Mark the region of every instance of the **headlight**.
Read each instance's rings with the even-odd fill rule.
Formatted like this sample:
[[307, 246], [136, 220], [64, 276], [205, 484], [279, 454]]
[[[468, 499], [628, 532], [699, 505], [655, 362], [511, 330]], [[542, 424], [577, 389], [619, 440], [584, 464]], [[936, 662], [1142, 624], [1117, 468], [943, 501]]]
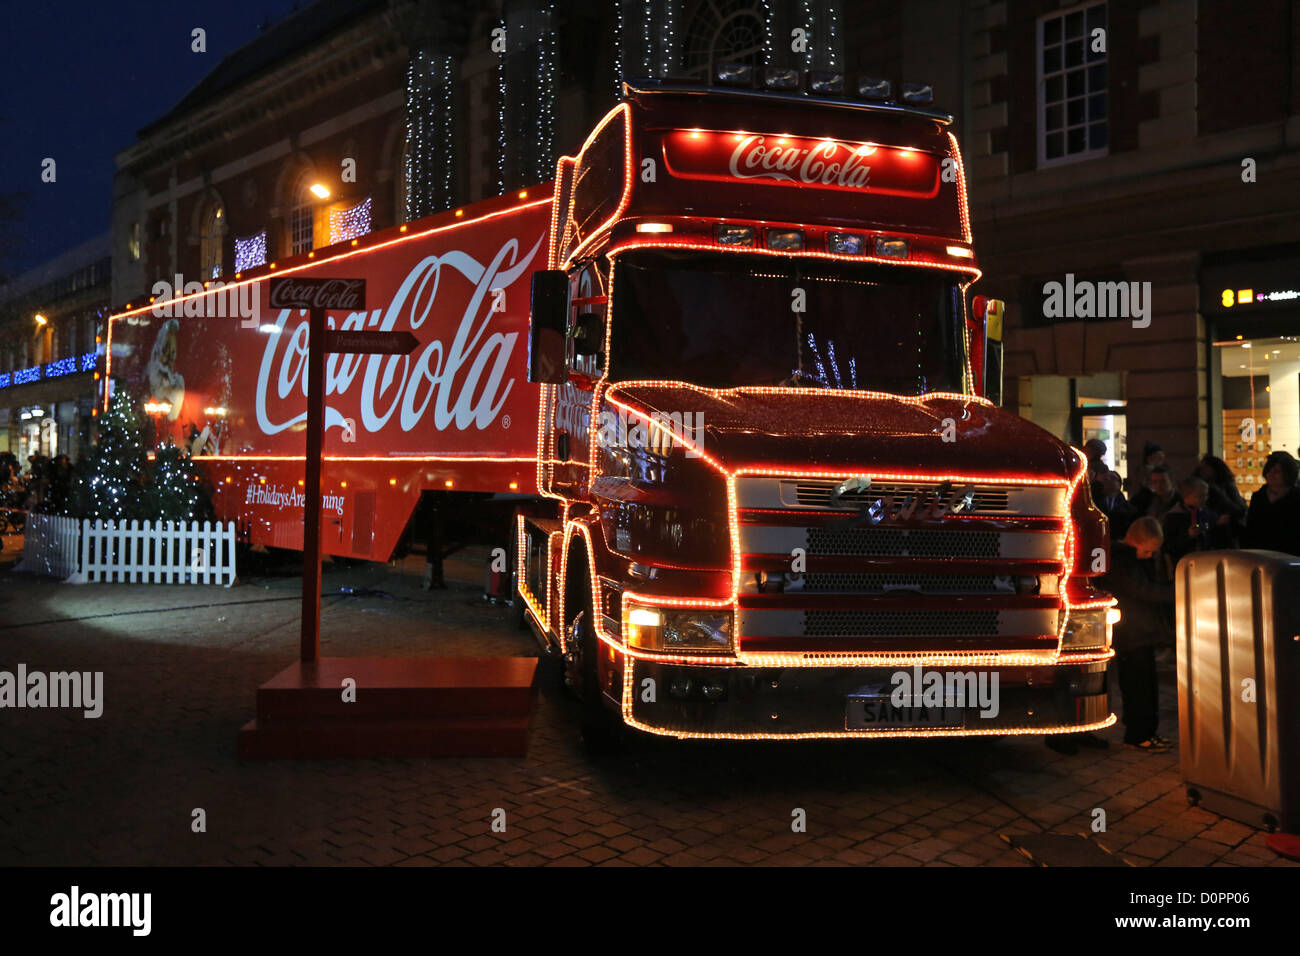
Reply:
[[623, 616], [623, 632], [629, 646], [656, 651], [718, 652], [725, 653], [731, 649], [732, 635], [732, 612], [728, 610], [698, 609], [670, 609], [652, 608], [625, 602]]
[[1088, 649], [1105, 649], [1111, 645], [1112, 625], [1119, 620], [1119, 612], [1116, 607], [1070, 611], [1066, 624], [1062, 644], [1062, 651], [1078, 651]]

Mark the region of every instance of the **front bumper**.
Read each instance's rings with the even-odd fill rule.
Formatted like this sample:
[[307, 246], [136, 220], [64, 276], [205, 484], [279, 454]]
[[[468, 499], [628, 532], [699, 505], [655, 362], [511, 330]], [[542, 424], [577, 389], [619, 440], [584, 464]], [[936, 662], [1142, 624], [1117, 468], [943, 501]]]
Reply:
[[[1098, 729], [1114, 723], [1106, 686], [1106, 663], [1014, 667], [928, 668], [924, 670], [974, 675], [979, 686], [996, 691], [996, 708], [975, 702], [962, 708], [959, 725], [927, 728], [865, 729], [848, 727], [848, 699], [855, 694], [889, 693], [895, 674], [911, 668], [881, 667], [774, 668], [680, 665], [633, 658], [625, 675], [625, 718], [632, 727], [652, 733], [677, 737], [732, 738], [792, 738], [825, 737], [864, 738], [933, 736], [1051, 734]], [[653, 679], [654, 695], [644, 693], [646, 679]], [[710, 685], [711, 701], [698, 691], [701, 685]]]

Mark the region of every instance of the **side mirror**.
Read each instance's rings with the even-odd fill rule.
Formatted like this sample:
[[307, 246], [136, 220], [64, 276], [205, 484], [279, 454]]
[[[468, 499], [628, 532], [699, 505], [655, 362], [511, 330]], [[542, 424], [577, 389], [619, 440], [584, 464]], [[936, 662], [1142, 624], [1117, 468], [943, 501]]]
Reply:
[[1003, 320], [1005, 303], [1001, 300], [976, 296], [972, 303], [972, 310], [978, 318], [982, 319], [984, 330], [983, 390], [984, 396], [1001, 407], [1003, 399]]
[[567, 274], [561, 270], [544, 270], [533, 273], [531, 287], [528, 368], [528, 381], [535, 383], [560, 384], [567, 381], [566, 340], [568, 309], [569, 282]]

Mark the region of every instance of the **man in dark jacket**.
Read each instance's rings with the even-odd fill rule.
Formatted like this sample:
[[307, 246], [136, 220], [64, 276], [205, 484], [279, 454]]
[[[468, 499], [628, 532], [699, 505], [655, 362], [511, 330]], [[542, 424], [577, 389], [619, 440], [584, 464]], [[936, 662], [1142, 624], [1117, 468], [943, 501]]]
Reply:
[[1161, 581], [1153, 560], [1161, 550], [1163, 535], [1160, 523], [1150, 516], [1141, 516], [1134, 521], [1123, 541], [1112, 545], [1110, 573], [1105, 577], [1103, 586], [1116, 597], [1121, 616], [1112, 633], [1122, 703], [1125, 743], [1138, 750], [1157, 752], [1168, 750], [1171, 742], [1156, 734], [1158, 723], [1158, 691], [1154, 651], [1156, 646], [1168, 641], [1166, 620], [1161, 608], [1171, 608], [1174, 601], [1174, 585]]
[[1112, 470], [1106, 470], [1100, 475], [1101, 493], [1099, 497], [1094, 498], [1094, 504], [1109, 518], [1109, 532], [1112, 540], [1122, 540], [1135, 514], [1122, 490], [1122, 480], [1118, 473]]

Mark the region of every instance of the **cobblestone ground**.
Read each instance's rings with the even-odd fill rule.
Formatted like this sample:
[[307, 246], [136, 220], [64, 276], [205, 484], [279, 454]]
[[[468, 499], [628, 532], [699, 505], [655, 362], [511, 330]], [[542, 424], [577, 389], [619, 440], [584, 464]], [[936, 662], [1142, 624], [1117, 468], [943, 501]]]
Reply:
[[[1146, 755], [1123, 748], [1117, 728], [1106, 732], [1112, 747], [1065, 757], [1047, 749], [1039, 739], [870, 742], [680, 743], [641, 738], [620, 757], [593, 761], [578, 744], [573, 703], [558, 689], [554, 670], [544, 668], [526, 759], [487, 759], [240, 762], [235, 759], [236, 730], [252, 716], [254, 689], [297, 656], [299, 579], [290, 573], [249, 575], [234, 589], [108, 584], [72, 586], [16, 573], [0, 568], [0, 669], [104, 671], [106, 704], [98, 721], [59, 710], [0, 710], [0, 864], [119, 865], [762, 864], [1029, 865], [1001, 835], [1088, 831], [1094, 807], [1106, 810], [1108, 830], [1094, 838], [1135, 865], [1290, 865], [1265, 848], [1263, 833], [1186, 805], [1176, 755]], [[450, 590], [430, 593], [419, 589], [419, 563], [331, 569], [324, 580], [327, 594], [346, 586], [370, 587], [390, 596], [328, 597], [322, 614], [323, 653], [341, 655], [535, 654], [533, 639], [506, 626], [506, 612], [477, 600], [481, 563], [449, 563]], [[1162, 663], [1163, 732], [1176, 738], [1173, 663]], [[193, 809], [206, 810], [207, 833], [190, 832]], [[795, 807], [807, 812], [807, 833], [790, 830]], [[506, 832], [491, 832], [496, 808], [506, 810]]]

